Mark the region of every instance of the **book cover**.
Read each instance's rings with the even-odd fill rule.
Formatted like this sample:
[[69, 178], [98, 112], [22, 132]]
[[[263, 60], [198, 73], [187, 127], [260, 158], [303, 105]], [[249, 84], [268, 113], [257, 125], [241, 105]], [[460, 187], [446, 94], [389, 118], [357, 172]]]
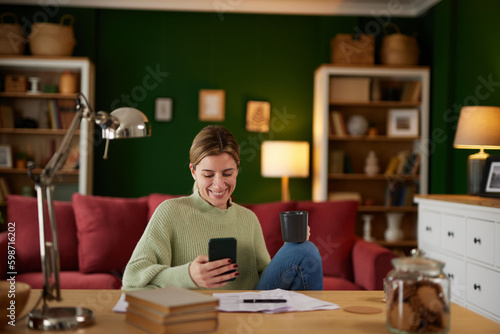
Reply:
[[136, 313], [126, 311], [125, 320], [131, 324], [151, 333], [158, 334], [174, 334], [193, 333], [208, 332], [216, 330], [218, 326], [218, 317], [202, 319], [194, 321], [185, 321], [162, 324], [151, 320]]
[[127, 292], [125, 298], [127, 302], [151, 308], [167, 314], [205, 308], [218, 306], [219, 300], [214, 297], [178, 287], [171, 286], [166, 288], [140, 290]]
[[218, 310], [214, 307], [202, 309], [190, 310], [185, 312], [181, 312], [172, 314], [166, 314], [160, 311], [147, 307], [131, 303], [130, 302], [127, 308], [127, 312], [131, 312], [146, 318], [153, 321], [163, 324], [174, 323], [174, 322], [193, 321], [200, 320], [210, 318], [216, 318], [218, 314]]

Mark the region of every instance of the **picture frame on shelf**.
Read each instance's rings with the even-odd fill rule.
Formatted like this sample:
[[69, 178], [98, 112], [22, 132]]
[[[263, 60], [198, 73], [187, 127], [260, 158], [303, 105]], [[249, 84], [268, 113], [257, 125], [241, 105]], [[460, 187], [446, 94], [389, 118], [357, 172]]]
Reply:
[[489, 156], [486, 160], [482, 179], [479, 196], [486, 197], [495, 197], [500, 198], [500, 156]]
[[203, 89], [199, 91], [199, 121], [224, 121], [225, 117], [225, 91], [223, 90]]
[[419, 137], [419, 113], [418, 109], [388, 109], [387, 126], [387, 137]]
[[10, 145], [0, 145], [0, 168], [11, 168], [13, 167], [12, 150]]

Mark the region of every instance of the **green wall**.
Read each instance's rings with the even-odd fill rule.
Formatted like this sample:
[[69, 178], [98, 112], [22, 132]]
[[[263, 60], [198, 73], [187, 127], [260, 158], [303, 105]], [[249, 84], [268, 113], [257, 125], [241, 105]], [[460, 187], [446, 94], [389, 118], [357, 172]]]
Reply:
[[[430, 189], [432, 193], [455, 193], [459, 194], [467, 192], [467, 157], [478, 150], [453, 149], [453, 142], [461, 106], [480, 105], [500, 106], [500, 44], [494, 41], [500, 32], [497, 15], [500, 11], [500, 2], [494, 0], [476, 1], [456, 1], [446, 0], [439, 3], [431, 12], [434, 29], [434, 48], [432, 67], [433, 76], [432, 87], [433, 102], [431, 128], [434, 134], [431, 141], [433, 147], [430, 151], [431, 170]], [[499, 155], [499, 151], [487, 151], [493, 155]]]
[[[330, 40], [335, 34], [380, 27], [380, 21], [388, 18], [224, 14], [223, 19], [215, 13], [207, 13], [56, 8], [50, 20], [55, 23], [62, 14], [69, 13], [75, 16], [75, 32], [78, 43], [74, 55], [91, 57], [96, 66], [96, 94], [95, 109], [109, 111], [115, 107], [129, 104], [143, 110], [152, 122], [153, 138], [110, 142], [109, 160], [102, 160], [104, 145], [96, 133], [94, 193], [100, 195], [134, 197], [156, 192], [182, 194], [190, 192], [192, 180], [188, 170], [188, 151], [194, 135], [207, 123], [198, 121], [198, 91], [205, 88], [226, 90], [226, 117], [222, 124], [232, 131], [242, 147], [242, 162], [235, 197], [238, 202], [264, 202], [280, 200], [280, 180], [260, 177], [260, 143], [264, 140], [312, 140], [312, 107], [314, 70], [320, 65], [329, 62]], [[432, 67], [432, 88], [430, 156], [431, 168], [430, 189], [432, 193], [466, 193], [466, 158], [473, 151], [452, 149], [452, 145], [459, 109], [453, 105], [475, 104], [474, 95], [481, 78], [490, 79], [495, 83], [500, 81], [500, 46], [494, 39], [500, 27], [493, 24], [500, 5], [496, 0], [472, 1], [443, 0], [427, 13], [415, 19], [393, 19], [405, 34], [417, 33], [421, 52], [421, 63]], [[266, 100], [272, 104], [271, 131], [265, 135], [245, 131], [245, 105], [248, 100]], [[154, 121], [154, 102], [157, 97], [172, 97], [174, 102], [173, 121], [166, 123]], [[311, 179], [291, 179], [292, 199], [311, 199]], [[29, 22], [45, 11], [42, 7], [16, 6], [3, 6]], [[500, 105], [498, 87], [493, 84], [490, 97], [476, 101], [482, 105]], [[155, 88], [151, 89], [151, 72], [159, 69]], [[382, 30], [375, 30], [378, 46], [383, 35]]]

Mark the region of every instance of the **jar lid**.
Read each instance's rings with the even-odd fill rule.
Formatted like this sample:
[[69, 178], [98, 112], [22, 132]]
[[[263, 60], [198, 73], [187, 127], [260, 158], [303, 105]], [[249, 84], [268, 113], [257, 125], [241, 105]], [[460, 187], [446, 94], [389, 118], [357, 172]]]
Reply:
[[409, 272], [421, 272], [425, 273], [425, 272], [429, 273], [438, 272], [444, 267], [445, 263], [443, 262], [431, 259], [420, 257], [404, 257], [396, 258], [392, 259], [393, 266], [398, 270]]

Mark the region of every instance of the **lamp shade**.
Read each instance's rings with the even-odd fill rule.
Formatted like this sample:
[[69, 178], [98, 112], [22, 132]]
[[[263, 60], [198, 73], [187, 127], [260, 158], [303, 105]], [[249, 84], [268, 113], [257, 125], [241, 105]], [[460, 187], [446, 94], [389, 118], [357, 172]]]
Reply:
[[302, 141], [263, 141], [261, 148], [262, 155], [261, 158], [261, 172], [264, 177], [281, 177], [285, 176], [292, 177], [308, 177], [309, 173], [309, 143]]
[[454, 148], [468, 148], [472, 149], [482, 147], [486, 149], [500, 149], [500, 107], [482, 106], [470, 106], [461, 108], [461, 111], [454, 142]]
[[107, 139], [130, 138], [145, 137], [151, 135], [151, 126], [146, 116], [140, 111], [134, 108], [125, 107], [123, 108], [118, 108], [111, 113], [103, 127], [103, 137]]

